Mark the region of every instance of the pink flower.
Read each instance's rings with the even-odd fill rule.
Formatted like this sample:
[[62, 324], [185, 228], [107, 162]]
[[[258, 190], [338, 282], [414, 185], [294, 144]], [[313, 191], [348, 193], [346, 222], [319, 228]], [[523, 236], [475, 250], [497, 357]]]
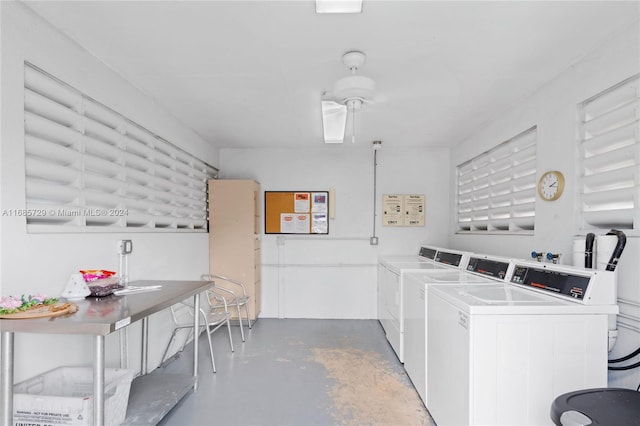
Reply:
[[48, 300], [48, 296], [42, 293], [41, 293], [31, 296], [30, 300], [35, 300], [39, 302], [39, 303], [43, 303], [47, 298]]
[[22, 300], [9, 296], [10, 297], [0, 298], [0, 308], [7, 309], [16, 309], [22, 306]]

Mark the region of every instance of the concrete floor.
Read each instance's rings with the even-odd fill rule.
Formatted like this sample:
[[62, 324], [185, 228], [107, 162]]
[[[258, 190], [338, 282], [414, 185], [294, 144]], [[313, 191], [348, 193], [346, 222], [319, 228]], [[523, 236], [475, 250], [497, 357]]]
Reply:
[[[213, 342], [217, 373], [212, 373], [206, 339], [201, 335], [200, 354], [200, 375], [198, 391], [189, 393], [163, 420], [160, 425], [319, 425], [356, 424], [435, 425], [385, 338], [381, 327], [376, 320], [337, 320], [259, 319], [247, 335], [246, 342], [242, 344], [238, 326], [232, 327], [236, 352], [230, 353], [226, 329], [220, 329], [215, 333]], [[190, 371], [192, 358], [189, 345], [178, 359], [160, 369], [169, 373]]]

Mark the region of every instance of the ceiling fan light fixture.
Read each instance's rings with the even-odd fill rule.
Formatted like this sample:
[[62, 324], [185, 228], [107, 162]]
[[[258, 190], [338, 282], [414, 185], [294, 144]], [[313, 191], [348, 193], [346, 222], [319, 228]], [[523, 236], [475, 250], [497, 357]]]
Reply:
[[362, 13], [362, 0], [316, 0], [316, 13], [321, 14], [335, 14]]
[[330, 100], [321, 100], [324, 142], [328, 144], [343, 143], [346, 126], [347, 106]]

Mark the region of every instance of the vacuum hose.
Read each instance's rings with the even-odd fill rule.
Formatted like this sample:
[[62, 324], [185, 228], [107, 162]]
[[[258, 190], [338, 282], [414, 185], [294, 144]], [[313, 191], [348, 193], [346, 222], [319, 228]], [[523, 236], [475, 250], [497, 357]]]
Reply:
[[614, 271], [616, 269], [618, 261], [626, 244], [626, 236], [623, 232], [618, 230], [612, 229], [605, 235], [616, 235], [618, 239], [616, 246], [609, 261], [607, 265], [606, 270], [610, 271]]
[[585, 268], [591, 269], [593, 266], [593, 249], [595, 238], [595, 233], [589, 233], [586, 235], [585, 246], [585, 265], [584, 263]]

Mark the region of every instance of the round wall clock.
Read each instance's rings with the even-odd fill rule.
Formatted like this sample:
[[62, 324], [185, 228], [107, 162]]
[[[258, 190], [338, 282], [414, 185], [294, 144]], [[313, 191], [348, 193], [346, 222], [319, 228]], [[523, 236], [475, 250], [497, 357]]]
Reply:
[[550, 201], [555, 201], [562, 195], [565, 183], [563, 174], [558, 171], [548, 171], [541, 176], [538, 183], [538, 193], [543, 200]]

